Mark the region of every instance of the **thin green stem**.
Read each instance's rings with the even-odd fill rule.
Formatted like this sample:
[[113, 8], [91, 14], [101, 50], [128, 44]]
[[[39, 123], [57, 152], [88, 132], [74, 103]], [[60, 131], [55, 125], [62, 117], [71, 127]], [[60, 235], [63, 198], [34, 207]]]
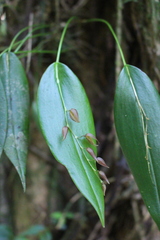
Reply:
[[[29, 26], [28, 26], [24, 28], [16, 34], [11, 43], [8, 49], [9, 52], [11, 52], [12, 48], [13, 48], [18, 37], [24, 32], [29, 29]], [[30, 33], [28, 34], [27, 35], [23, 40], [19, 41], [20, 42], [20, 46], [17, 47], [16, 51], [20, 50], [19, 49], [25, 42], [30, 36]], [[47, 25], [39, 25], [41, 26], [34, 25], [36, 27], [32, 30], [32, 34], [34, 31], [44, 28], [49, 26]]]
[[65, 106], [62, 93], [60, 85], [60, 81], [58, 73], [58, 61], [55, 65], [55, 67], [56, 79], [58, 86], [59, 90], [61, 99], [64, 107], [65, 112], [67, 110]]
[[40, 50], [36, 49], [31, 50], [19, 51], [17, 51], [16, 54], [21, 54], [34, 53], [41, 53], [39, 54], [48, 53], [55, 54], [58, 52], [55, 50], [56, 51], [52, 50], [42, 50], [38, 49]]
[[127, 65], [125, 59], [123, 52], [117, 37], [112, 27], [106, 20], [97, 18], [95, 18], [91, 19], [82, 21], [87, 23], [88, 22], [101, 22], [106, 24], [111, 32], [115, 40], [119, 50], [122, 60], [124, 66], [125, 66]]
[[[97, 173], [97, 169], [94, 168], [90, 162], [90, 158], [89, 160], [85, 152], [86, 150], [87, 149], [83, 148], [79, 141], [77, 137], [75, 137], [75, 135], [72, 131], [72, 133], [74, 136], [77, 142], [77, 143], [79, 146], [84, 156], [88, 162], [90, 166], [94, 172]], [[95, 161], [94, 158], [93, 161]], [[96, 174], [96, 175], [97, 175], [98, 174]]]
[[105, 20], [97, 18], [92, 18], [94, 19], [91, 19], [83, 21], [84, 22], [101, 22], [106, 24], [111, 32], [115, 40], [120, 53], [121, 57], [124, 67], [126, 67], [127, 75], [128, 73], [129, 79], [131, 84], [136, 98], [139, 106], [142, 112], [146, 119], [147, 119], [147, 117], [145, 113], [137, 95], [137, 93], [132, 79], [131, 76], [127, 63], [126, 63], [124, 55], [118, 39], [111, 25]]
[[[51, 54], [57, 54], [57, 50], [44, 50], [38, 49], [38, 47], [35, 48], [35, 49], [28, 51], [29, 50], [24, 51], [26, 50], [22, 51], [24, 50], [20, 51], [17, 51], [16, 54], [25, 54], [21, 56], [20, 57], [20, 58], [24, 57], [28, 54], [27, 53], [31, 52], [29, 53], [36, 53], [34, 54], [38, 53], [42, 54], [46, 53]], [[62, 50], [61, 52], [64, 52], [62, 53], [67, 52], [71, 50], [73, 50], [76, 48], [72, 47], [71, 48], [67, 48]]]
[[65, 26], [63, 30], [59, 44], [57, 55], [55, 69], [56, 79], [59, 91], [60, 96], [64, 110], [65, 114], [66, 125], [67, 125], [71, 133], [75, 139], [82, 152], [84, 156], [88, 162], [90, 166], [93, 170], [93, 171], [97, 173], [97, 170], [94, 168], [93, 167], [86, 155], [84, 149], [81, 145], [78, 138], [70, 127], [68, 122], [68, 118], [67, 113], [68, 111], [65, 105], [65, 103], [63, 97], [62, 90], [60, 85], [60, 81], [58, 73], [58, 68], [60, 57], [60, 55], [62, 51], [62, 46], [65, 35], [68, 27], [70, 23], [74, 18], [75, 20], [75, 17], [73, 17], [69, 19]]
[[27, 34], [27, 35], [21, 42], [15, 50], [14, 52], [16, 53], [18, 50], [19, 52], [19, 50], [26, 41], [32, 37], [30, 36], [32, 36], [30, 32]]
[[15, 53], [19, 51], [19, 50], [22, 46], [28, 39], [41, 36], [41, 34], [32, 35], [32, 33], [42, 28], [45, 28], [43, 27], [47, 25], [41, 25], [43, 26], [39, 26], [30, 31], [26, 36], [21, 42], [14, 52], [15, 52]]
[[17, 33], [13, 39], [8, 49], [8, 50], [10, 53], [12, 49], [14, 44], [15, 44], [16, 39], [25, 31], [28, 30], [29, 27], [28, 26], [24, 28]]
[[126, 63], [124, 55], [121, 47], [117, 37], [113, 29], [109, 23], [106, 20], [94, 18], [95, 19], [91, 19], [83, 21], [84, 22], [101, 22], [106, 24], [111, 32], [115, 40], [120, 53], [123, 64], [127, 72], [129, 79], [130, 82], [135, 96], [141, 113], [142, 115], [142, 124], [144, 136], [144, 138], [146, 149], [146, 158], [148, 165], [148, 170], [151, 177], [152, 182], [153, 181], [152, 174], [151, 175], [151, 170], [149, 158], [150, 154], [148, 142], [147, 131], [147, 122], [145, 121], [149, 120], [141, 104], [135, 87], [134, 84], [132, 77], [130, 73], [129, 67]]
[[63, 42], [67, 29], [70, 23], [74, 18], [75, 20], [75, 17], [71, 17], [67, 22], [63, 30], [59, 44], [57, 54], [56, 62], [58, 63], [60, 59], [60, 56]]
[[[15, 49], [16, 53], [17, 54], [22, 53], [24, 53], [22, 52], [27, 53], [27, 51], [18, 51], [19, 47], [17, 46], [21, 45], [23, 44], [21, 44], [23, 40], [19, 40], [21, 41], [15, 42], [13, 43], [11, 48], [10, 46], [6, 48], [5, 47], [5, 51], [4, 49], [0, 54], [0, 56], [4, 54], [3, 53], [7, 52], [8, 51], [12, 51], [10, 50], [14, 51], [12, 49], [16, 48], [17, 47], [16, 51]], [[40, 37], [45, 35], [47, 34], [41, 33], [33, 35], [32, 34], [32, 38]], [[26, 42], [30, 37], [30, 36], [26, 39], [25, 38]], [[39, 53], [39, 50], [36, 52]], [[55, 52], [56, 54], [56, 51]]]
[[61, 99], [65, 114], [65, 117], [67, 125], [68, 125], [67, 114], [67, 109], [65, 105], [61, 88], [60, 83], [58, 72], [58, 65], [60, 58], [60, 53], [61, 55], [63, 41], [68, 27], [70, 23], [74, 18], [75, 20], [75, 17], [71, 17], [67, 22], [63, 30], [60, 40], [58, 48], [56, 60], [55, 71], [56, 75], [56, 79], [58, 86], [59, 91]]

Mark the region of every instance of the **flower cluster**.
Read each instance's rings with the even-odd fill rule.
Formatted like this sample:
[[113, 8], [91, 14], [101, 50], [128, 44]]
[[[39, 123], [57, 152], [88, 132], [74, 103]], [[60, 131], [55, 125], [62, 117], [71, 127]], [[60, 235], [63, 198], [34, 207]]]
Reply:
[[[101, 157], [97, 157], [94, 152], [93, 149], [88, 147], [86, 150], [98, 164], [104, 167], [108, 167], [105, 162]], [[98, 146], [98, 142], [99, 143], [97, 139], [94, 135], [90, 133], [86, 133], [86, 134], [78, 138], [84, 137], [90, 144], [94, 146]], [[106, 187], [106, 184], [109, 184], [109, 182], [104, 172], [102, 171], [98, 171], [99, 175], [101, 179], [102, 184], [102, 188], [105, 196]], [[69, 110], [69, 115], [72, 120], [78, 123], [80, 122], [78, 112], [77, 110], [72, 108], [72, 109]], [[63, 140], [66, 139], [69, 128], [68, 126], [64, 126], [62, 129], [62, 132]]]

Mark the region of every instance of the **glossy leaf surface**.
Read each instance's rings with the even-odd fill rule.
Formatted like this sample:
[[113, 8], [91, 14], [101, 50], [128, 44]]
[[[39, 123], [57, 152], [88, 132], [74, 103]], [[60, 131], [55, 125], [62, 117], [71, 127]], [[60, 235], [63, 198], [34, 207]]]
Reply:
[[155, 87], [147, 75], [137, 68], [129, 65], [127, 65], [122, 71], [119, 77], [116, 89], [114, 109], [115, 123], [118, 138], [124, 154], [127, 160], [144, 201], [152, 217], [160, 229], [160, 97]]
[[[55, 63], [50, 65], [42, 77], [39, 87], [37, 100], [40, 124], [42, 129], [43, 134], [55, 158], [66, 167], [71, 177], [78, 188], [85, 197], [89, 200], [96, 210], [100, 218], [103, 226], [104, 224], [104, 200], [102, 187], [97, 170], [95, 171], [92, 169], [96, 169], [96, 162], [89, 154], [86, 150], [86, 148], [91, 147], [96, 154], [96, 147], [91, 145], [85, 138], [77, 138], [89, 132], [95, 135], [95, 132], [92, 114], [88, 100], [84, 90], [79, 80], [69, 68], [63, 64], [59, 63]], [[79, 116], [79, 123], [75, 122], [69, 117], [69, 109], [76, 109]], [[69, 127], [66, 139], [63, 141], [62, 128], [69, 125]]]
[[21, 63], [18, 59], [14, 53], [4, 53], [0, 59], [0, 79], [1, 79], [7, 100], [8, 117], [7, 128], [7, 133], [4, 148], [6, 154], [15, 167], [19, 175], [24, 189], [25, 189], [25, 174], [27, 154], [28, 140], [28, 123], [29, 101], [28, 84], [26, 76], [23, 68]]
[[[3, 150], [6, 137], [7, 127], [7, 102], [5, 93], [4, 88], [2, 83], [2, 79], [0, 77], [0, 157], [1, 155]], [[1, 69], [0, 69], [1, 72], [3, 70]]]

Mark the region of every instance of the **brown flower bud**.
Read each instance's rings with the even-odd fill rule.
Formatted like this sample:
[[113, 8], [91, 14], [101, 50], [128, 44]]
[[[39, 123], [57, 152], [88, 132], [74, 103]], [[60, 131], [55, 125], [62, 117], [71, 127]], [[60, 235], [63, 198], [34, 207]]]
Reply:
[[[95, 144], [99, 142], [98, 141], [96, 137], [92, 134], [90, 133], [88, 133], [83, 136], [89, 141], [89, 143], [95, 146], [98, 146], [98, 144]], [[96, 143], [95, 142], [94, 140], [96, 140]]]
[[68, 128], [69, 127], [65, 126], [62, 128], [62, 131], [63, 141], [66, 137], [68, 132]]
[[93, 150], [94, 149], [88, 148], [86, 149], [89, 154], [97, 161], [97, 159], [95, 154]]
[[100, 171], [99, 170], [99, 175], [101, 179], [103, 179], [106, 183], [110, 184], [110, 183], [107, 178], [104, 172]]
[[70, 118], [74, 121], [79, 123], [80, 122], [79, 119], [78, 111], [77, 110], [72, 108], [72, 109], [69, 110]]
[[104, 197], [105, 195], [106, 189], [106, 185], [103, 183], [102, 182], [102, 186]]
[[104, 160], [100, 157], [97, 157], [96, 159], [97, 163], [101, 165], [102, 166], [109, 168], [106, 164]]

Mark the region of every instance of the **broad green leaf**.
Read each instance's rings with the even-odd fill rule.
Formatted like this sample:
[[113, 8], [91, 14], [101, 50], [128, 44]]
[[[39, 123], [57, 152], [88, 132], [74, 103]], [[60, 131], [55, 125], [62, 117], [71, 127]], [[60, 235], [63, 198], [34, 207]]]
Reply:
[[0, 78], [2, 82], [5, 92], [7, 100], [8, 116], [7, 131], [6, 142], [5, 140], [4, 150], [7, 156], [15, 167], [19, 175], [24, 189], [25, 189], [25, 174], [27, 154], [28, 132], [28, 119], [29, 101], [28, 84], [26, 76], [23, 68], [20, 62], [14, 53], [4, 53], [0, 58]]
[[137, 68], [129, 65], [127, 65], [122, 71], [119, 77], [116, 89], [114, 109], [116, 131], [118, 136], [121, 147], [130, 167], [143, 199], [152, 217], [160, 230], [160, 97], [155, 87], [147, 75]]
[[[34, 225], [32, 226], [28, 229], [20, 234], [20, 235], [15, 238], [15, 240], [24, 240], [31, 239], [33, 237], [38, 237], [39, 240], [50, 240], [52, 239], [52, 235], [50, 231], [43, 225]], [[25, 238], [28, 237], [30, 238]]]
[[[79, 80], [68, 67], [61, 63], [55, 63], [50, 65], [42, 77], [39, 87], [37, 100], [39, 116], [39, 119], [43, 134], [55, 158], [66, 167], [71, 177], [78, 188], [81, 192], [90, 202], [96, 210], [103, 225], [104, 225], [104, 200], [102, 187], [98, 173], [96, 169], [96, 162], [85, 149], [89, 147], [93, 149], [96, 155], [96, 147], [91, 145], [84, 136], [87, 133], [91, 133], [95, 136], [95, 132], [92, 114], [88, 100], [84, 90]], [[79, 117], [79, 123], [74, 121], [70, 118], [69, 110], [76, 109]], [[65, 140], [63, 140], [62, 132], [62, 128], [68, 124], [69, 126], [68, 132]]]
[[[7, 102], [5, 93], [1, 78], [0, 79], [0, 158], [3, 150], [6, 137], [7, 127]], [[1, 68], [0, 71], [3, 71]]]

